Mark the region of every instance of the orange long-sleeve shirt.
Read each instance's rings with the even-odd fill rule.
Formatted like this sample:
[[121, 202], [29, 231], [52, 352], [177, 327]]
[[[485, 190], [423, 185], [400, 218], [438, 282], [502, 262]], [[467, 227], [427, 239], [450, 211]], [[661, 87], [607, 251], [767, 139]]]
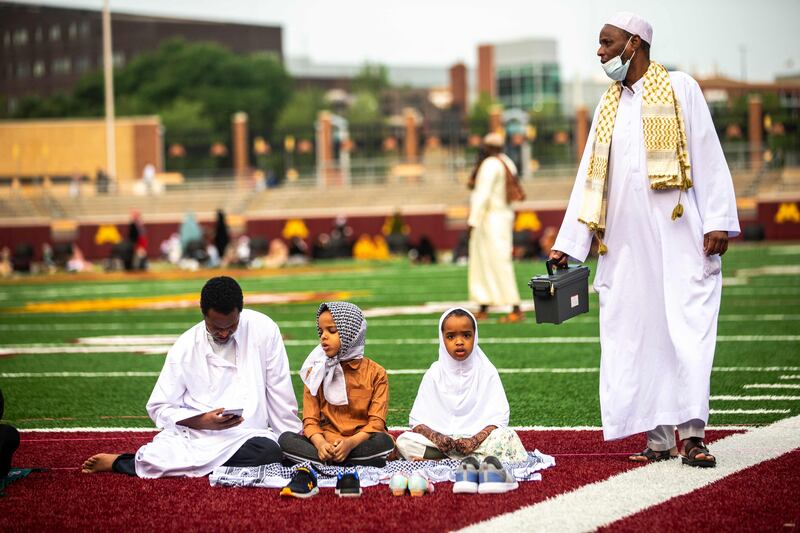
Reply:
[[384, 368], [367, 357], [341, 363], [344, 374], [348, 400], [348, 404], [339, 406], [330, 404], [325, 400], [322, 385], [316, 396], [310, 394], [308, 387], [304, 387], [303, 415], [304, 435], [309, 438], [316, 434], [323, 433], [324, 437], [330, 442], [342, 437], [349, 437], [360, 431], [368, 433], [386, 432], [386, 418], [388, 410], [388, 377]]

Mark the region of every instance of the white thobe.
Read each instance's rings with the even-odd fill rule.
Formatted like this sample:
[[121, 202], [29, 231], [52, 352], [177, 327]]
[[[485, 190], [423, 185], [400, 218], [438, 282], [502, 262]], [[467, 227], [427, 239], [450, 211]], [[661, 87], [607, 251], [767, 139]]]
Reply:
[[[481, 305], [519, 305], [520, 298], [512, 265], [514, 212], [506, 201], [506, 170], [496, 156], [484, 160], [479, 168], [476, 178], [475, 187], [471, 195], [468, 225], [472, 228], [469, 246], [468, 279], [470, 300]], [[500, 154], [512, 173], [517, 173], [514, 163], [504, 154]]]
[[[202, 321], [183, 334], [170, 350], [146, 408], [150, 417], [162, 431], [152, 441], [139, 449], [134, 459], [138, 477], [151, 478], [166, 476], [204, 476], [227, 461], [251, 437], [265, 437], [275, 440], [284, 431], [300, 432], [302, 425], [297, 415], [297, 403], [291, 381], [288, 359], [278, 326], [268, 317], [258, 312], [246, 309], [241, 312], [237, 330], [229, 341], [236, 344], [235, 363], [214, 354]], [[179, 421], [220, 408], [243, 408], [243, 423], [225, 430], [196, 430], [177, 424]]]
[[[605, 440], [618, 439], [663, 425], [677, 425], [692, 419], [708, 420], [710, 384], [722, 283], [720, 256], [706, 256], [703, 251], [704, 234], [717, 230], [735, 236], [740, 231], [732, 181], [706, 102], [696, 81], [682, 72], [669, 73], [685, 124], [694, 187], [682, 194], [683, 216], [674, 221], [670, 217], [678, 199], [678, 190], [651, 190], [647, 170], [641, 113], [643, 78], [622, 93], [614, 127], [609, 159], [608, 207], [604, 240], [609, 251], [599, 259], [594, 285], [600, 301], [600, 406]], [[553, 247], [582, 262], [589, 252], [593, 234], [577, 220], [597, 121], [598, 107], [561, 229]]]

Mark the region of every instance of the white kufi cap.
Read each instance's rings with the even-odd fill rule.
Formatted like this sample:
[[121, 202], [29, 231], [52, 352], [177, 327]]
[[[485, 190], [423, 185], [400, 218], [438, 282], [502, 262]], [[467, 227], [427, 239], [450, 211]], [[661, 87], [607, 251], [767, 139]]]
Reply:
[[505, 140], [502, 134], [495, 132], [491, 132], [493, 133], [486, 134], [483, 139], [483, 144], [487, 146], [503, 148]]
[[606, 23], [626, 31], [631, 34], [638, 35], [644, 41], [651, 45], [653, 32], [652, 26], [645, 20], [636, 14], [628, 12], [618, 12], [609, 19]]

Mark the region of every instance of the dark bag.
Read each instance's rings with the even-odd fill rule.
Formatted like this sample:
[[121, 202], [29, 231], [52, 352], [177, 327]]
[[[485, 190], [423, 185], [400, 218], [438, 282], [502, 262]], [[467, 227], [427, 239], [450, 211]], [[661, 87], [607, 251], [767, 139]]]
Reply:
[[506, 199], [509, 204], [513, 202], [524, 201], [526, 198], [525, 192], [520, 184], [518, 179], [510, 170], [503, 159], [499, 156], [496, 158], [500, 161], [504, 168], [506, 173]]
[[554, 270], [553, 266], [557, 266], [555, 260], [548, 260], [546, 264], [548, 275], [534, 276], [528, 284], [532, 290], [537, 323], [548, 323], [559, 324], [579, 314], [588, 312], [588, 289], [589, 267], [581, 266]]

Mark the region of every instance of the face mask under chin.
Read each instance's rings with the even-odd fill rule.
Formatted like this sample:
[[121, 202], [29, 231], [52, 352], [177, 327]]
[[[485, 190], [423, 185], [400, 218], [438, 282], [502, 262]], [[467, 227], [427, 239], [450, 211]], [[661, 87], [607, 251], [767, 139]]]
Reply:
[[606, 62], [601, 64], [607, 76], [614, 81], [623, 81], [625, 78], [636, 52], [635, 49], [633, 54], [627, 62], [623, 63], [622, 57], [626, 49], [632, 38], [631, 36], [628, 41], [620, 54], [620, 55], [614, 57]]

